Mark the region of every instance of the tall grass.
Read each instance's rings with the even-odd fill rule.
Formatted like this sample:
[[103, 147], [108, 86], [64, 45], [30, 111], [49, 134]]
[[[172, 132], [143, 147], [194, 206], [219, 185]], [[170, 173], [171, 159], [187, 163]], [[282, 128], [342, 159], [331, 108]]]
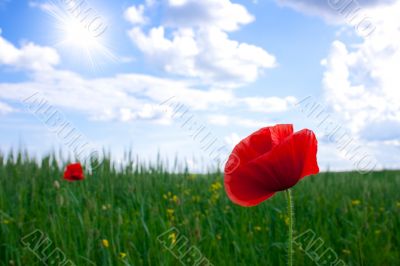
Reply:
[[[173, 226], [189, 240], [188, 246], [196, 246], [213, 265], [286, 265], [287, 223], [285, 194], [281, 193], [257, 207], [243, 208], [232, 204], [227, 198], [223, 189], [223, 176], [219, 172], [200, 175], [183, 172], [179, 174], [169, 172], [161, 165], [140, 164], [136, 159], [123, 168], [116, 167], [108, 157], [101, 166], [91, 173], [86, 173], [87, 177], [83, 182], [69, 183], [62, 180], [64, 165], [60, 166], [54, 156], [45, 157], [39, 162], [25, 153], [17, 153], [16, 155], [0, 156], [0, 265], [44, 265], [35, 255], [21, 244], [21, 238], [37, 229], [45, 233], [55, 246], [61, 249], [69, 259], [77, 265], [180, 265], [178, 259], [156, 238]], [[383, 171], [362, 175], [355, 173], [325, 173], [306, 178], [293, 189], [296, 221], [295, 226], [295, 236], [310, 229], [323, 241], [323, 246], [317, 253], [330, 248], [348, 265], [400, 265], [400, 171]], [[318, 265], [308, 256], [315, 248], [305, 252], [295, 246], [294, 265]], [[102, 240], [109, 241], [109, 247], [105, 247]]]

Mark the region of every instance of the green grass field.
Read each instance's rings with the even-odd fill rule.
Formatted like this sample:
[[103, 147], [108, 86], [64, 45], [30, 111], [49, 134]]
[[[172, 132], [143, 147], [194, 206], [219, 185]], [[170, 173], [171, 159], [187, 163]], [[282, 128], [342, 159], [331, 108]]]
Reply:
[[[20, 154], [14, 157], [0, 157], [0, 265], [46, 265], [36, 255], [42, 252], [44, 257], [57, 248], [76, 265], [196, 265], [189, 261], [190, 255], [183, 256], [181, 263], [175, 256], [191, 247], [196, 247], [196, 257], [205, 256], [201, 265], [207, 265], [207, 260], [214, 265], [286, 265], [287, 222], [285, 193], [281, 193], [257, 207], [243, 208], [232, 204], [227, 198], [223, 188], [223, 174], [196, 175], [188, 173], [172, 174], [164, 171], [162, 166], [140, 165], [134, 162], [124, 169], [116, 169], [108, 160], [92, 173], [86, 173], [87, 178], [84, 182], [69, 183], [62, 180], [63, 169], [51, 157], [45, 158], [38, 164], [34, 160]], [[294, 265], [325, 265], [321, 259], [318, 264], [309, 257], [321, 255], [328, 248], [348, 265], [400, 265], [400, 172], [385, 171], [362, 175], [355, 173], [325, 173], [306, 178], [293, 189], [296, 219], [295, 223], [296, 237], [311, 229], [317, 242], [306, 251], [295, 245]], [[22, 241], [20, 239], [39, 229], [53, 243], [47, 250], [44, 245], [35, 246], [40, 239], [29, 236]], [[180, 245], [187, 238], [187, 245]], [[315, 248], [322, 243], [321, 249]]]

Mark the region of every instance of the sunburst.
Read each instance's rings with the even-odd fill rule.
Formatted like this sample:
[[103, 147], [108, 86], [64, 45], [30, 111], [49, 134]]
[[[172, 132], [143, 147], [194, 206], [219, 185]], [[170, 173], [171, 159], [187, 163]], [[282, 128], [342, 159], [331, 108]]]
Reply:
[[107, 27], [103, 18], [97, 15], [90, 17], [89, 11], [94, 12], [92, 7], [85, 10], [80, 9], [72, 10], [70, 6], [60, 4], [53, 1], [43, 6], [43, 9], [55, 19], [55, 30], [56, 46], [72, 54], [80, 60], [84, 59], [84, 62], [93, 68], [98, 68], [104, 60], [116, 61], [117, 59], [113, 52], [106, 45], [106, 33]]

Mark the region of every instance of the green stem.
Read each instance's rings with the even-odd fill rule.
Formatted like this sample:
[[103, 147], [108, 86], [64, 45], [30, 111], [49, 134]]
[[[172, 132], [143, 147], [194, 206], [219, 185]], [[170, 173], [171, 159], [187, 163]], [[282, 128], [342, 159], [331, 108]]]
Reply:
[[289, 224], [288, 225], [289, 232], [288, 233], [288, 264], [289, 266], [293, 266], [293, 231], [294, 217], [293, 208], [292, 193], [290, 189], [289, 189], [285, 192], [287, 193], [288, 209]]

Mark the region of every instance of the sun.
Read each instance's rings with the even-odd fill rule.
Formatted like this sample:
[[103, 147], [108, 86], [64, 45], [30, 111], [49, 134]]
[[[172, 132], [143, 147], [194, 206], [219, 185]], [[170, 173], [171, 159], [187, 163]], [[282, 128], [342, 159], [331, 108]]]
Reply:
[[96, 49], [101, 45], [100, 41], [98, 37], [94, 37], [78, 20], [74, 19], [69, 19], [71, 20], [66, 21], [60, 25], [61, 27], [61, 31], [64, 36], [62, 42], [66, 45], [79, 49], [84, 49], [91, 50]]
[[76, 57], [83, 63], [82, 60], [93, 68], [99, 67], [101, 62], [108, 60], [116, 61], [116, 57], [110, 49], [105, 45], [106, 41], [106, 32], [107, 26], [102, 18], [96, 14], [96, 16], [90, 16], [89, 11], [93, 11], [93, 7], [87, 10], [81, 10], [78, 12], [60, 4], [56, 4], [54, 1], [45, 6], [45, 10], [55, 19], [55, 31], [56, 45], [62, 49]]

